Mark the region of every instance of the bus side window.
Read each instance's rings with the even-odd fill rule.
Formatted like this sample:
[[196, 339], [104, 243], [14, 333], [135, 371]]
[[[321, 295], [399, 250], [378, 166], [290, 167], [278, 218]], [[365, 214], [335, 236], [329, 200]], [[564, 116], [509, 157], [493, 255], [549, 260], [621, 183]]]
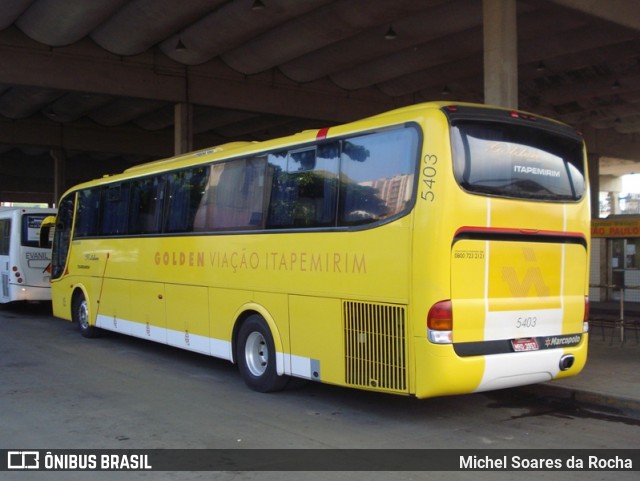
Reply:
[[238, 159], [226, 162], [213, 164], [207, 186], [195, 216], [194, 230], [200, 231], [260, 229], [262, 225], [264, 196], [265, 157], [260, 157], [245, 159]]
[[341, 180], [339, 225], [356, 225], [374, 222], [405, 212], [413, 199], [415, 172], [418, 159], [419, 134], [415, 128], [403, 128], [360, 136], [344, 141], [341, 159]]
[[273, 176], [268, 222], [269, 228], [307, 228], [335, 226], [335, 220], [338, 177], [339, 151], [337, 143], [321, 145], [317, 148], [309, 148], [289, 152], [286, 156], [273, 154], [268, 157]]
[[194, 230], [194, 221], [198, 207], [202, 199], [207, 181], [209, 171], [209, 167], [200, 167], [171, 173], [168, 177], [169, 191], [169, 202], [165, 230], [167, 232], [190, 232]]
[[9, 255], [10, 242], [11, 224], [11, 219], [2, 219], [0, 222], [0, 255]]
[[160, 229], [163, 209], [164, 197], [164, 179], [160, 177], [154, 177], [136, 180], [132, 183], [131, 192], [131, 199], [129, 209], [129, 234], [150, 234], [159, 233]]
[[97, 188], [81, 190], [78, 194], [78, 201], [77, 216], [75, 230], [75, 237], [80, 238], [97, 236], [100, 217], [100, 202], [101, 190]]
[[338, 142], [318, 146], [317, 150], [316, 165], [316, 182], [320, 183], [316, 200], [319, 205], [318, 212], [316, 219], [317, 224], [321, 226], [336, 226], [337, 199], [339, 183], [340, 147]]
[[127, 233], [127, 223], [129, 204], [129, 189], [130, 187], [128, 183], [106, 187], [103, 192], [103, 196], [101, 206], [102, 214], [101, 216], [100, 235], [122, 235]]

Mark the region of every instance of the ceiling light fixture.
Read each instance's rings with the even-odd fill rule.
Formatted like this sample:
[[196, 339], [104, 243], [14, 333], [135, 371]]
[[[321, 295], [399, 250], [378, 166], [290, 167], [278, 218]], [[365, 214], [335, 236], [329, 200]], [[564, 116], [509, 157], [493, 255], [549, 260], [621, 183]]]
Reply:
[[445, 85], [442, 90], [441, 93], [442, 96], [447, 96], [451, 94], [451, 91], [447, 85]]
[[536, 71], [541, 72], [546, 70], [546, 64], [545, 66], [544, 62], [540, 61], [537, 66], [536, 69]]
[[612, 85], [611, 88], [614, 90], [620, 89], [621, 85], [618, 79], [617, 78]]
[[180, 37], [175, 47], [175, 51], [182, 51], [186, 50], [186, 46], [185, 45], [182, 41]]
[[254, 0], [254, 1], [251, 8], [254, 11], [256, 11], [264, 9], [266, 6], [262, 0]]
[[390, 26], [384, 37], [387, 40], [395, 40], [397, 37], [397, 35], [395, 31], [392, 26]]

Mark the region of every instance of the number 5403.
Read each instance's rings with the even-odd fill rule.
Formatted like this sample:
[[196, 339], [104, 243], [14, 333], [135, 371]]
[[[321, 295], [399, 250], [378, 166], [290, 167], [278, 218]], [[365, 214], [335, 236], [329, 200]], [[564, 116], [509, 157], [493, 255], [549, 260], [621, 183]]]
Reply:
[[527, 328], [536, 327], [537, 322], [537, 318], [535, 316], [531, 316], [529, 317], [519, 317], [516, 322], [516, 328]]
[[426, 154], [423, 159], [421, 173], [422, 182], [420, 195], [423, 200], [431, 202], [435, 201], [435, 194], [433, 190], [433, 187], [436, 181], [437, 170], [435, 166], [437, 163], [437, 156], [429, 154]]

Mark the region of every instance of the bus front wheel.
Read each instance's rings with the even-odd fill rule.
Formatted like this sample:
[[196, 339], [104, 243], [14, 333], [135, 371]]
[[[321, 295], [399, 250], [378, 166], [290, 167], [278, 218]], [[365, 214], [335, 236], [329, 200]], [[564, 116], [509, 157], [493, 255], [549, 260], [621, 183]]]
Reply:
[[81, 335], [86, 338], [96, 338], [99, 334], [99, 329], [90, 324], [89, 307], [84, 294], [80, 293], [74, 297], [72, 309], [72, 320], [77, 323]]
[[259, 315], [252, 315], [244, 321], [239, 330], [236, 355], [241, 376], [247, 385], [252, 389], [259, 392], [271, 392], [283, 389], [289, 377], [278, 375], [276, 369], [276, 352], [272, 334], [265, 320]]

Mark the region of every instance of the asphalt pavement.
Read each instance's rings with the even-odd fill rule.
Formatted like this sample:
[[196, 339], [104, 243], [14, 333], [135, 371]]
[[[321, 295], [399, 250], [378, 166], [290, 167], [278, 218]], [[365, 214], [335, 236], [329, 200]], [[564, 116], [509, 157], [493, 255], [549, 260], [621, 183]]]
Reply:
[[[585, 367], [581, 373], [574, 377], [526, 386], [520, 389], [541, 398], [567, 402], [579, 408], [602, 412], [610, 415], [640, 420], [640, 306], [630, 305], [625, 309], [624, 323], [620, 320], [619, 305], [615, 303], [608, 304], [598, 303], [591, 311], [588, 359]], [[10, 310], [6, 315], [14, 316]]]
[[586, 366], [578, 376], [526, 387], [527, 391], [548, 397], [554, 397], [571, 401], [579, 406], [629, 418], [640, 420], [640, 314], [628, 309], [624, 324], [620, 319], [617, 305], [598, 305], [592, 312], [588, 358]]

